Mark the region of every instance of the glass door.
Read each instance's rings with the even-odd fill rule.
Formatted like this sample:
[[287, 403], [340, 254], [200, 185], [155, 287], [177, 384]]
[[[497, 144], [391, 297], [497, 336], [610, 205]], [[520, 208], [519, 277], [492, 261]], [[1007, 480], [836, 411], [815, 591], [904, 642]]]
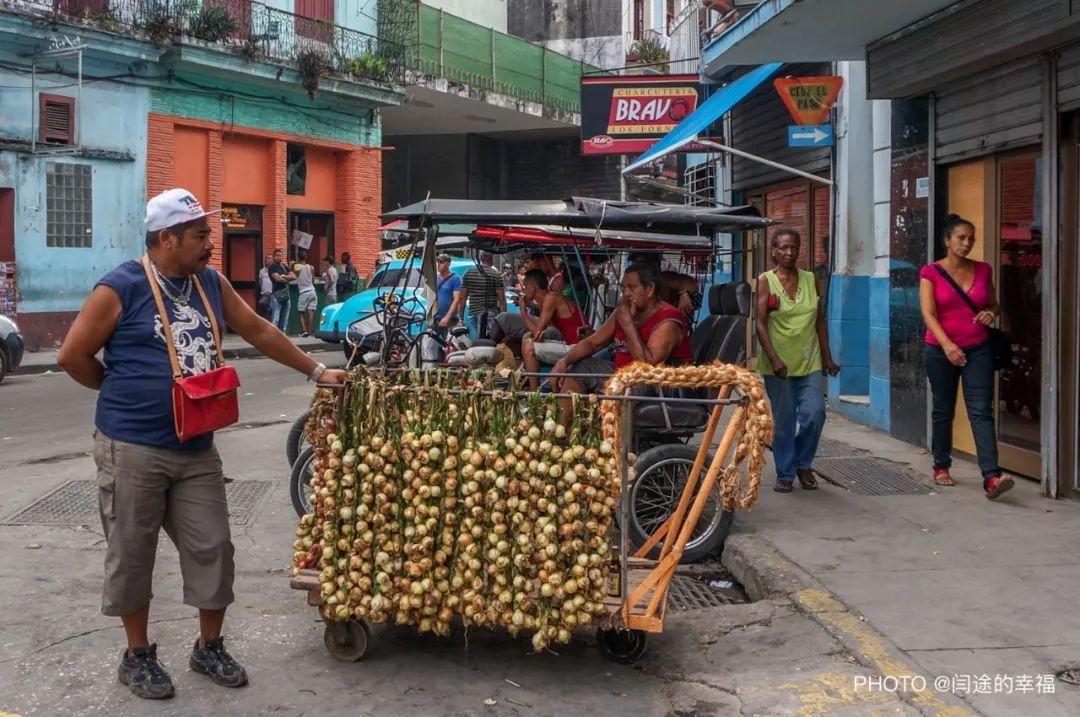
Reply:
[[1042, 372], [1042, 209], [1043, 205], [1042, 158], [1038, 152], [1000, 157], [998, 164], [998, 247], [999, 265], [996, 278], [1002, 313], [1001, 325], [1011, 339], [1014, 354], [1012, 364], [1000, 373], [998, 399], [999, 461], [1004, 469], [1032, 477], [1040, 476]]

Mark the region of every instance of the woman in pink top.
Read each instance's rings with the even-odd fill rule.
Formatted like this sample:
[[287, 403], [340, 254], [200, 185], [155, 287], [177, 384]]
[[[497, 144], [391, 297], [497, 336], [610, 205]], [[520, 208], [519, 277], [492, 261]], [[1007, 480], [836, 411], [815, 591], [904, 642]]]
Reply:
[[[963, 381], [963, 394], [976, 446], [977, 457], [987, 498], [994, 499], [1014, 486], [1013, 480], [1002, 473], [998, 464], [997, 441], [993, 410], [994, 392], [994, 362], [987, 329], [1000, 314], [990, 265], [967, 258], [975, 242], [975, 229], [971, 222], [956, 215], [949, 215], [944, 222], [944, 241], [947, 251], [945, 259], [925, 266], [920, 270], [920, 308], [926, 325], [924, 361], [932, 393], [932, 452], [934, 463], [933, 476], [936, 484], [942, 486], [956, 485], [950, 475], [953, 422], [959, 381]], [[964, 292], [978, 311], [974, 310], [959, 292]]]

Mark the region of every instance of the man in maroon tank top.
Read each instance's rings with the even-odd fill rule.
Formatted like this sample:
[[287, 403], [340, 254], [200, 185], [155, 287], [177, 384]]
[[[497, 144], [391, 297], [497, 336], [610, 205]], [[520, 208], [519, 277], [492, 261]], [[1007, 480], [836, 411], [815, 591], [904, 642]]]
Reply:
[[[627, 268], [621, 283], [621, 295], [618, 306], [608, 319], [597, 331], [575, 345], [552, 369], [552, 373], [583, 373], [592, 375], [586, 378], [555, 378], [555, 390], [565, 393], [595, 393], [601, 390], [606, 378], [617, 369], [636, 361], [657, 365], [677, 365], [691, 362], [692, 356], [688, 325], [685, 315], [673, 306], [659, 298], [660, 280], [656, 267], [646, 264], [634, 264]], [[568, 425], [572, 417], [572, 405], [568, 398], [560, 401], [563, 424]], [[614, 342], [614, 362], [597, 358], [595, 354]]]

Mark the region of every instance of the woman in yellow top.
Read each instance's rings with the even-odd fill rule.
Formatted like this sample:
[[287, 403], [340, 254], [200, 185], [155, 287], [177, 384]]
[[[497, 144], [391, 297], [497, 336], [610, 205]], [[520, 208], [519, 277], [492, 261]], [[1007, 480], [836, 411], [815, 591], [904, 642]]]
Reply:
[[834, 377], [840, 370], [831, 355], [823, 309], [818, 296], [814, 274], [796, 268], [802, 239], [795, 229], [780, 229], [771, 237], [770, 248], [775, 268], [759, 276], [757, 288], [757, 335], [761, 349], [756, 366], [763, 377], [772, 408], [774, 423], [773, 455], [777, 474], [776, 492], [791, 493], [796, 476], [803, 489], [812, 490], [818, 488], [812, 466], [826, 417], [824, 370]]

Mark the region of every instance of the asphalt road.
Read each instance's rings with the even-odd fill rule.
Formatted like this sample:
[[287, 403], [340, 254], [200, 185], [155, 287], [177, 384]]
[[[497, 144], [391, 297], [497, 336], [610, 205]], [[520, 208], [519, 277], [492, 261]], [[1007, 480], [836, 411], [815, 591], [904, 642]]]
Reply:
[[116, 663], [124, 641], [119, 621], [99, 613], [105, 540], [97, 521], [68, 520], [60, 524], [11, 524], [3, 521], [70, 481], [89, 481], [95, 473], [89, 450], [95, 396], [63, 375], [15, 376], [0, 387], [0, 593], [0, 715], [239, 715], [333, 715], [529, 717], [626, 714], [655, 717], [737, 714], [861, 716], [918, 714], [888, 693], [853, 690], [855, 677], [863, 673], [833, 636], [785, 598], [668, 614], [664, 634], [652, 637], [647, 655], [634, 667], [615, 664], [599, 655], [592, 629], [579, 630], [572, 644], [549, 654], [533, 655], [527, 640], [482, 630], [455, 630], [449, 639], [418, 635], [412, 628], [376, 625], [370, 654], [357, 664], [334, 661], [323, 646], [323, 626], [303, 595], [289, 588], [291, 545], [296, 519], [289, 497], [284, 441], [290, 423], [305, 409], [312, 390], [300, 376], [266, 360], [239, 361], [242, 423], [218, 438], [226, 474], [240, 485], [265, 487], [248, 521], [231, 527], [236, 553], [236, 603], [230, 607], [225, 629], [227, 644], [248, 669], [252, 685], [236, 692], [217, 687], [186, 667], [197, 626], [192, 608], [183, 605], [176, 550], [164, 536], [158, 542], [150, 633], [177, 686], [177, 697], [162, 704], [139, 701], [116, 681]]
[[[8, 376], [0, 386], [0, 455], [7, 464], [45, 461], [82, 454], [91, 449], [96, 392], [82, 387], [63, 373]], [[305, 410], [313, 389], [302, 376], [267, 359], [250, 359], [233, 362], [241, 377], [240, 402], [241, 425], [268, 425], [293, 421]], [[341, 364], [339, 353], [327, 352], [319, 354], [320, 360], [332, 366]]]

